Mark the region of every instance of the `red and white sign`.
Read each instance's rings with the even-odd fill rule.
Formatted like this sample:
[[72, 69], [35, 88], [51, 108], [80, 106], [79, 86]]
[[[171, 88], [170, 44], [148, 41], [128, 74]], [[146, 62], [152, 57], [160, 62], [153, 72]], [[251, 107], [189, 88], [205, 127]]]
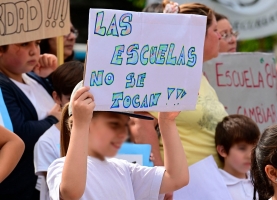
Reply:
[[222, 53], [217, 58], [205, 63], [203, 67], [203, 72], [212, 86], [215, 90], [219, 99], [225, 107], [228, 114], [243, 114], [253, 119], [258, 125], [262, 132], [267, 127], [273, 124], [277, 123], [277, 101], [276, 62], [273, 54], [263, 53], [231, 53], [233, 54]]

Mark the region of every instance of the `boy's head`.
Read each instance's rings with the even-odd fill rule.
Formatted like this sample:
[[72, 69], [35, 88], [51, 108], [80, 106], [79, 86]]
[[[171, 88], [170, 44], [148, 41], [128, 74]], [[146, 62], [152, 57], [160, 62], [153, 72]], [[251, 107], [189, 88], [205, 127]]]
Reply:
[[215, 143], [218, 155], [220, 159], [224, 164], [224, 168], [230, 168], [235, 171], [241, 173], [246, 173], [250, 169], [251, 159], [251, 151], [254, 147], [258, 140], [260, 136], [260, 132], [258, 127], [254, 121], [248, 117], [243, 115], [230, 115], [225, 117], [222, 121], [217, 124], [215, 135]]
[[39, 46], [40, 40], [35, 40], [37, 41], [32, 41], [21, 43], [16, 44], [12, 44], [0, 46], [0, 67], [3, 73], [8, 74], [13, 74], [20, 75], [20, 77], [22, 73], [26, 73], [32, 71], [34, 67], [38, 64], [40, 53], [40, 48]]
[[54, 100], [58, 104], [62, 107], [67, 103], [70, 101], [70, 97], [73, 90], [76, 85], [83, 79], [84, 65], [82, 62], [76, 61], [71, 61], [63, 64], [56, 69], [52, 74], [52, 82], [54, 90], [52, 95]]

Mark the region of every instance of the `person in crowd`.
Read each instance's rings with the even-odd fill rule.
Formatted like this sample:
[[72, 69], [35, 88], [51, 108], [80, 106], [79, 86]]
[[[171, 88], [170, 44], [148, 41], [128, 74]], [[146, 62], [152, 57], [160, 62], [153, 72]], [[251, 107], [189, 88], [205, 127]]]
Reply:
[[158, 13], [163, 13], [163, 4], [161, 3], [154, 3], [150, 4], [143, 9], [142, 12]]
[[[42, 175], [43, 179], [41, 184], [40, 195], [40, 200], [44, 200], [49, 199], [48, 186], [47, 188], [46, 181], [47, 169], [54, 160], [60, 158], [60, 129], [61, 123], [59, 122], [51, 126], [39, 139], [35, 146], [34, 151], [34, 159], [35, 171], [36, 175]], [[53, 96], [54, 101], [59, 105], [62, 110], [65, 104], [69, 102], [71, 93], [76, 85], [81, 81], [83, 77], [84, 67], [83, 63], [78, 61], [70, 61], [63, 64], [56, 70], [52, 74], [52, 81], [54, 89]]]
[[13, 127], [13, 131], [24, 141], [25, 147], [23, 155], [18, 164], [12, 172], [0, 185], [0, 195], [1, 199], [18, 199], [22, 200], [39, 199], [39, 191], [35, 189], [37, 178], [34, 172], [33, 157], [33, 151], [35, 144], [41, 135], [54, 124], [57, 123], [61, 113], [59, 105], [56, 105], [52, 98], [44, 88], [44, 84], [41, 80], [40, 76], [45, 77], [54, 71], [57, 67], [57, 59], [54, 55], [48, 54], [40, 55], [39, 40], [15, 44], [0, 46], [0, 87], [2, 91], [4, 101], [6, 105]]
[[61, 156], [65, 156], [54, 161], [48, 169], [47, 178], [47, 183], [49, 187], [49, 191], [51, 199], [112, 199], [117, 200], [126, 199], [130, 200], [139, 199], [158, 199], [159, 194], [162, 194], [176, 190], [188, 184], [189, 178], [186, 157], [176, 128], [175, 119], [179, 112], [163, 113], [159, 113], [160, 128], [164, 142], [166, 163], [165, 161], [165, 167], [147, 167], [114, 158], [105, 158], [115, 156], [122, 143], [127, 139], [128, 133], [128, 126], [129, 116], [150, 119], [144, 116], [138, 115], [128, 112], [114, 112], [94, 111], [95, 106], [94, 97], [89, 91], [90, 87], [82, 87], [83, 82], [80, 82], [75, 88], [70, 99], [70, 103], [63, 110], [61, 123]]
[[220, 43], [219, 50], [220, 53], [229, 52], [236, 52], [237, 50], [237, 44], [238, 32], [234, 30], [233, 30], [232, 26], [229, 21], [227, 17], [221, 14], [217, 13], [215, 13], [215, 17], [216, 17], [218, 31], [221, 36], [221, 39], [219, 43]]
[[[74, 59], [74, 51], [73, 49], [77, 38], [79, 33], [77, 29], [71, 24], [70, 27], [70, 32], [69, 34], [64, 36], [64, 62], [70, 61]], [[41, 54], [47, 53], [57, 55], [57, 49], [56, 38], [48, 38], [50, 39], [45, 39], [41, 40], [40, 46], [41, 50]]]
[[251, 177], [255, 190], [257, 190], [258, 195], [254, 195], [253, 200], [277, 200], [277, 125], [272, 125], [263, 131], [260, 139], [255, 147], [252, 152], [251, 161]]
[[[207, 80], [203, 74], [201, 81], [198, 99], [195, 111], [182, 111], [176, 119], [176, 122], [180, 138], [187, 156], [189, 165], [201, 160], [210, 155], [213, 155], [218, 164], [221, 165], [216, 151], [214, 141], [215, 130], [217, 123], [223, 119], [227, 114], [224, 107], [218, 99], [216, 93]], [[220, 35], [217, 30], [217, 24], [213, 10], [203, 4], [195, 3], [191, 3], [187, 4], [183, 4], [174, 9], [170, 10], [176, 11], [180, 14], [197, 14], [207, 16], [207, 26], [204, 44], [204, 53], [203, 62], [207, 61], [218, 56]], [[158, 112], [139, 112], [137, 113], [155, 117], [154, 121], [149, 121], [132, 118], [130, 122], [130, 129], [133, 137], [136, 143], [142, 143], [151, 144], [153, 153], [155, 157], [154, 163], [156, 166], [163, 165], [163, 161], [161, 155], [164, 155], [163, 141], [161, 138], [159, 144], [159, 138], [156, 129], [158, 122]], [[168, 4], [167, 0], [164, 4]]]
[[15, 167], [19, 161], [24, 151], [25, 146], [23, 141], [15, 134], [2, 126], [0, 126], [0, 184], [12, 171]]
[[223, 164], [223, 169], [219, 169], [220, 172], [226, 184], [231, 195], [233, 200], [247, 200], [252, 199], [254, 189], [251, 180], [249, 171], [251, 166], [251, 153], [257, 142], [259, 140], [260, 134], [259, 128], [255, 122], [247, 116], [234, 114], [236, 115], [230, 115], [226, 117], [217, 125], [215, 135], [215, 143], [216, 147], [219, 157]]

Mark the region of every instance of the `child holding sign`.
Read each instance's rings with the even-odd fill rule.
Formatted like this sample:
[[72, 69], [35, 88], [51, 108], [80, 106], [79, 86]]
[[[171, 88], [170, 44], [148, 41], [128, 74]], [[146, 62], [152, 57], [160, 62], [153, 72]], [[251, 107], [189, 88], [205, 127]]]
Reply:
[[248, 117], [243, 115], [229, 115], [219, 122], [216, 128], [215, 139], [215, 143], [218, 154], [220, 159], [223, 163], [223, 169], [219, 169], [222, 176], [226, 184], [231, 195], [233, 200], [248, 200], [252, 198], [254, 189], [250, 179], [250, 176], [251, 152], [258, 140], [260, 136], [260, 132], [258, 127], [254, 121]]
[[109, 159], [105, 157], [114, 157], [122, 144], [126, 140], [128, 133], [128, 126], [129, 116], [150, 119], [143, 116], [127, 112], [94, 112], [95, 105], [94, 98], [87, 87], [82, 87], [82, 81], [75, 88], [72, 94], [69, 105], [64, 108], [62, 116], [61, 143], [62, 156], [67, 156], [56, 160], [49, 166], [47, 177], [47, 181], [49, 188], [51, 199], [115, 199], [158, 199], [159, 194], [161, 194], [174, 191], [186, 185], [189, 179], [188, 172], [188, 167], [185, 154], [179, 138], [175, 122], [178, 112], [166, 113], [159, 113], [160, 128], [165, 148], [165, 169], [162, 167], [146, 167], [113, 158]]
[[260, 199], [258, 200], [276, 200], [277, 198], [277, 140], [277, 125], [274, 125], [267, 128], [263, 133], [255, 148], [253, 149], [252, 153], [251, 162], [252, 160], [251, 167], [251, 175], [253, 184], [258, 193], [259, 198], [254, 197], [253, 200]]
[[40, 56], [40, 50], [39, 45], [40, 41], [31, 41], [29, 42], [0, 46], [0, 86], [3, 96], [13, 127], [14, 132], [25, 142], [25, 150], [21, 159], [13, 171], [0, 185], [0, 193], [1, 199], [39, 199], [39, 192], [35, 188], [37, 177], [34, 173], [33, 156], [33, 152], [34, 146], [40, 136], [49, 128], [54, 124], [57, 123], [60, 116], [60, 107], [55, 104], [53, 100], [44, 87], [44, 84], [40, 77], [33, 73], [28, 73], [34, 71], [41, 76], [46, 77], [57, 68], [57, 59], [54, 55], [46, 54]]

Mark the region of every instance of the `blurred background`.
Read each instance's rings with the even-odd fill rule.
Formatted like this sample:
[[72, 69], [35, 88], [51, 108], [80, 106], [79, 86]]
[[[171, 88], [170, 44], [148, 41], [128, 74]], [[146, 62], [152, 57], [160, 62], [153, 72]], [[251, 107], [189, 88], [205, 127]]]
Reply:
[[[180, 0], [175, 0], [180, 4], [187, 2], [198, 2], [206, 4], [218, 12], [227, 16], [233, 25], [233, 28], [237, 27], [241, 29], [241, 24], [238, 24], [238, 20], [245, 20], [245, 24], [249, 24], [252, 19], [254, 24], [260, 26], [260, 32], [263, 32], [263, 27], [267, 26], [274, 31], [265, 30], [263, 34], [251, 34], [257, 30], [248, 31], [250, 37], [247, 37], [247, 32], [243, 34], [243, 38], [239, 38], [238, 47], [238, 52], [277, 52], [277, 6], [276, 0], [198, 0], [194, 1]], [[85, 46], [88, 36], [88, 20], [89, 8], [97, 8], [114, 9], [134, 11], [141, 11], [146, 6], [152, 3], [162, 2], [158, 0], [70, 0], [70, 4], [71, 20], [73, 24], [79, 31], [79, 35], [77, 39], [77, 44], [75, 47], [76, 58], [80, 60], [84, 60], [86, 46]], [[270, 2], [273, 2], [276, 6], [273, 8]], [[257, 16], [261, 16], [260, 17], [257, 22]]]

